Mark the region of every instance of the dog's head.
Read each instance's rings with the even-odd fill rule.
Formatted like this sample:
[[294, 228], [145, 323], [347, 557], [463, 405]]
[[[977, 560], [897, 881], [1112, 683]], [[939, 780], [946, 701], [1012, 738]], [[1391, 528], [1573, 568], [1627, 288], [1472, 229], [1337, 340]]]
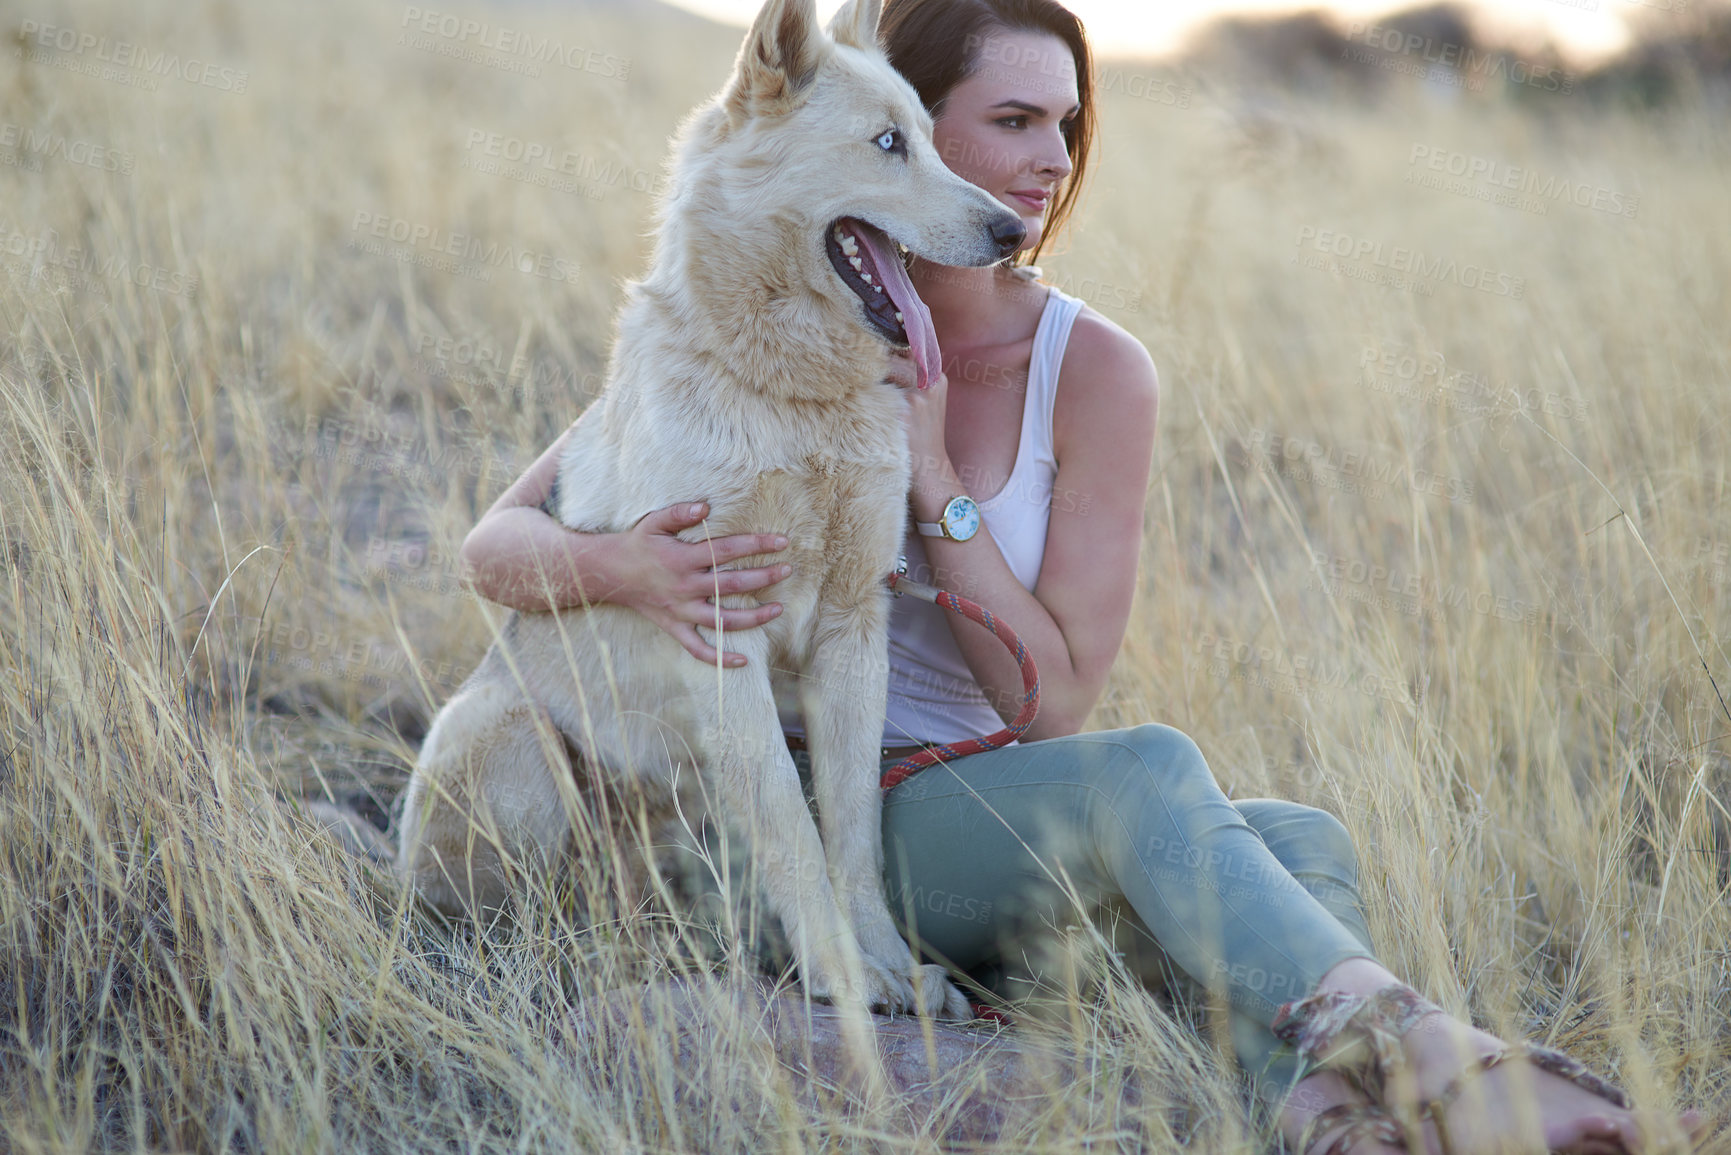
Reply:
[[756, 246], [769, 246], [775, 260], [799, 265], [785, 273], [818, 294], [826, 308], [840, 310], [893, 346], [910, 346], [922, 386], [937, 372], [939, 355], [929, 314], [910, 283], [902, 261], [903, 250], [944, 265], [981, 266], [1013, 254], [1026, 234], [1015, 213], [947, 168], [932, 143], [932, 123], [914, 89], [892, 68], [876, 42], [880, 0], [849, 0], [824, 30], [817, 22], [814, 0], [767, 0], [744, 42], [711, 124], [715, 147], [728, 163], [709, 166], [684, 196], [717, 199], [735, 218], [739, 238]]

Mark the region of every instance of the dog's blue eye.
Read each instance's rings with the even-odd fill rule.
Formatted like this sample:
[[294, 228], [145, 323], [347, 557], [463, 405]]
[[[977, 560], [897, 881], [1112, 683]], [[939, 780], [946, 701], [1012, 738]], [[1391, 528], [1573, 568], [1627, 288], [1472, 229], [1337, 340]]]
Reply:
[[906, 148], [905, 141], [899, 129], [892, 128], [884, 131], [876, 140], [876, 144], [884, 151], [899, 156], [906, 157]]

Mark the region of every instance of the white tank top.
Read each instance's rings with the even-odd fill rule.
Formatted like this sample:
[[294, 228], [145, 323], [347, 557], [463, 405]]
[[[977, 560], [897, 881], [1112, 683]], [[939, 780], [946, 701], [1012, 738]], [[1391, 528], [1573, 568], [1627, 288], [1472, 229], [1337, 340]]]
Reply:
[[[955, 642], [948, 621], [950, 611], [905, 595], [893, 600], [889, 632], [889, 694], [883, 746], [905, 746], [916, 742], [951, 743], [1001, 730], [1003, 721], [982, 692]], [[1040, 575], [1057, 466], [1053, 435], [1053, 412], [1060, 368], [1071, 328], [1085, 302], [1051, 288], [1033, 340], [1017, 456], [1009, 477], [998, 493], [977, 502], [992, 538], [1017, 580], [1032, 592]], [[904, 545], [910, 577], [932, 584], [932, 571], [920, 536], [910, 523]], [[961, 629], [979, 629], [971, 623], [961, 623]]]
[[[949, 612], [913, 597], [894, 598], [889, 625], [889, 667], [888, 704], [882, 744], [887, 747], [924, 743], [951, 743], [996, 732], [1004, 723], [982, 693], [949, 630]], [[1017, 454], [1010, 476], [998, 493], [977, 502], [995, 543], [1016, 579], [1032, 592], [1040, 574], [1057, 467], [1053, 436], [1053, 411], [1061, 363], [1071, 329], [1084, 302], [1051, 287], [1033, 340]], [[911, 577], [931, 584], [932, 575], [922, 538], [909, 522], [903, 548]], [[777, 701], [786, 733], [805, 736], [798, 704], [791, 695]]]

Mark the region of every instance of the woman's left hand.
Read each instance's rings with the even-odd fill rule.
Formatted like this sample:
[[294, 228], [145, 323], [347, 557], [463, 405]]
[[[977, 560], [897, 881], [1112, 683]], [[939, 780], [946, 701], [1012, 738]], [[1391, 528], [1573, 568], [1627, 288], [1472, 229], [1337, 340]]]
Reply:
[[916, 509], [923, 510], [925, 505], [935, 500], [940, 506], [957, 492], [957, 478], [947, 450], [945, 416], [947, 401], [947, 378], [939, 367], [925, 390], [917, 389], [917, 372], [910, 355], [905, 350], [892, 353], [886, 379], [903, 390], [909, 402], [904, 422], [907, 431], [911, 465], [911, 497]]

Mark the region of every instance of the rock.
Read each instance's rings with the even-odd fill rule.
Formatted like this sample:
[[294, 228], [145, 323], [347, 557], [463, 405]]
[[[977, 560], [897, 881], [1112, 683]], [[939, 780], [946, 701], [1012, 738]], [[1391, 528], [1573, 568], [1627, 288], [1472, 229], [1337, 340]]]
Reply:
[[856, 1114], [868, 1116], [873, 1127], [894, 1133], [927, 1135], [944, 1143], [986, 1143], [1052, 1106], [1055, 1096], [1081, 1076], [1076, 1056], [1017, 1037], [1019, 1032], [985, 1020], [959, 1024], [904, 1016], [864, 1015], [871, 1050], [854, 1047], [847, 1014], [827, 1004], [808, 1003], [796, 988], [775, 990], [768, 983], [711, 978], [667, 980], [647, 987], [613, 991], [589, 1000], [571, 1023], [576, 1046], [619, 1080], [674, 1081], [674, 1096], [684, 1102], [742, 1102], [741, 1082], [755, 1081], [759, 1094], [789, 1093], [814, 1119]]

